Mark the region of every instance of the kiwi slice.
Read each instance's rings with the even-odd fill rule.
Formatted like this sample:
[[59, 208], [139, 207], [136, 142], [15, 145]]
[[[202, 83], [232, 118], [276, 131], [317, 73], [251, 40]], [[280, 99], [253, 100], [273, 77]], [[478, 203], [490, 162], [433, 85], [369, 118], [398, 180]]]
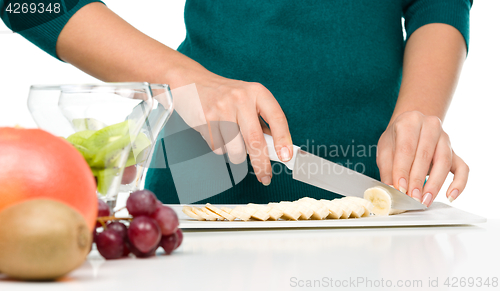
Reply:
[[97, 170], [93, 169], [92, 172], [93, 172], [95, 177], [97, 177], [97, 189], [99, 193], [104, 195], [108, 193], [109, 189], [112, 185], [114, 179], [118, 177], [119, 172], [119, 168], [108, 168], [106, 169]]
[[132, 122], [128, 120], [123, 122], [112, 125], [104, 128], [97, 131], [89, 137], [86, 140], [83, 145], [91, 151], [96, 153], [104, 147], [108, 145], [112, 142], [115, 141], [121, 137], [129, 135], [129, 129]]
[[132, 145], [132, 148], [127, 161], [126, 166], [126, 167], [144, 162], [147, 158], [149, 153], [149, 151], [151, 148], [151, 142], [149, 138], [144, 133], [140, 132], [135, 139]]

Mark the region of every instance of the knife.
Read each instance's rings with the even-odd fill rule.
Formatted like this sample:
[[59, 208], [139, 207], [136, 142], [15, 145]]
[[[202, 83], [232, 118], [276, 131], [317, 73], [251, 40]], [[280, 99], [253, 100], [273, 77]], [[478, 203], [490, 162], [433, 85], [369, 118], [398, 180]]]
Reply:
[[274, 147], [272, 136], [265, 134], [264, 135], [268, 148], [270, 160], [285, 164], [293, 172], [293, 179], [345, 196], [354, 196], [363, 198], [366, 189], [377, 186], [383, 188], [391, 195], [392, 201], [392, 208], [404, 210], [422, 210], [428, 207], [409, 196], [379, 181], [355, 171], [302, 150], [297, 146], [293, 145], [293, 156], [291, 160], [283, 162], [279, 159]]

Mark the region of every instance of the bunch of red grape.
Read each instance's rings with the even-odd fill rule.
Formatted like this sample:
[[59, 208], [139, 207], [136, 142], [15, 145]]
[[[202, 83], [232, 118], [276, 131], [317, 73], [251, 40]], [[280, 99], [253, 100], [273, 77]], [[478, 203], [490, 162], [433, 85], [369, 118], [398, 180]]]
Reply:
[[[99, 222], [96, 223], [96, 230], [94, 230], [94, 240], [100, 254], [107, 259], [116, 259], [128, 256], [131, 253], [140, 258], [155, 256], [157, 248], [162, 247], [166, 254], [170, 254], [181, 245], [183, 238], [182, 230], [178, 228], [179, 224], [178, 218], [175, 212], [169, 207], [162, 204], [151, 191], [143, 190], [134, 192], [130, 195], [126, 203], [126, 207], [129, 213], [133, 217], [128, 227], [122, 222], [115, 220], [111, 220], [106, 223], [102, 232], [97, 233], [97, 228], [103, 225]], [[99, 200], [99, 210], [98, 217], [106, 217], [110, 215], [110, 209], [104, 201]]]

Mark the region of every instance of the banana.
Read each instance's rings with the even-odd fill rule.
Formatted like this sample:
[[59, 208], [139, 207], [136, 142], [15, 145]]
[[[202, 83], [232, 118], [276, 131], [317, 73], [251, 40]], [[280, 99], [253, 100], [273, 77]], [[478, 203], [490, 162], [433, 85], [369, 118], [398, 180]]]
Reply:
[[225, 219], [230, 220], [228, 221], [233, 221], [236, 217], [225, 211], [214, 206], [209, 203], [207, 203], [205, 207], [209, 210], [224, 218]]
[[197, 207], [192, 206], [191, 209], [195, 214], [201, 217], [206, 220], [213, 221], [217, 220], [217, 217], [214, 215], [208, 214], [204, 212], [204, 211]]
[[242, 206], [238, 206], [233, 209], [232, 210], [228, 208], [224, 207], [221, 208], [222, 210], [227, 212], [229, 211], [231, 215], [235, 216], [235, 217], [240, 219], [244, 221], [248, 221], [250, 219], [251, 215], [242, 210], [244, 208]]
[[372, 211], [375, 215], [379, 215], [384, 216], [405, 212], [404, 210], [394, 209], [392, 207], [392, 199], [390, 195], [384, 188], [380, 187], [375, 187], [367, 189], [364, 193], [364, 199], [365, 199], [372, 203], [374, 207]]
[[268, 205], [262, 205], [251, 203], [249, 203], [248, 206], [254, 207], [261, 211], [266, 212], [269, 214], [269, 220], [271, 220], [275, 221], [282, 217], [284, 213], [283, 212], [282, 210], [272, 207]]
[[238, 218], [243, 221], [247, 221], [251, 219], [263, 221], [270, 220], [305, 220], [312, 219], [316, 220], [329, 219], [342, 219], [366, 217], [372, 214], [379, 215], [388, 215], [401, 213], [405, 211], [391, 208], [392, 200], [390, 195], [384, 188], [378, 187], [374, 187], [365, 191], [364, 198], [354, 197], [344, 197], [340, 199], [326, 200], [324, 199], [318, 200], [308, 197], [304, 197], [296, 201], [283, 201], [276, 203], [269, 203], [265, 205], [250, 203], [245, 206], [237, 206], [233, 209], [226, 207], [216, 207], [208, 203], [203, 207], [199, 208], [194, 206], [184, 206], [183, 212], [190, 217], [199, 220], [226, 220], [233, 221]]
[[361, 205], [365, 208], [365, 211], [362, 217], [366, 217], [370, 216], [370, 213], [372, 213], [374, 207], [372, 203], [369, 201], [365, 199], [358, 197], [348, 196], [341, 199], [346, 200], [350, 200]]
[[324, 204], [328, 209], [329, 211], [329, 215], [325, 218], [334, 219], [338, 219], [343, 215], [343, 211], [341, 206], [340, 205], [329, 200], [321, 199], [320, 202]]
[[346, 207], [351, 211], [351, 213], [349, 217], [354, 218], [360, 218], [365, 212], [365, 208], [362, 206], [353, 202], [348, 200], [340, 199], [339, 202], [340, 203]]
[[313, 211], [313, 214], [311, 215], [311, 219], [316, 220], [321, 220], [326, 218], [329, 214], [330, 213], [327, 207], [322, 204], [315, 199], [307, 197], [305, 197], [300, 199], [296, 202], [300, 203], [306, 207], [307, 207]]
[[242, 211], [244, 211], [249, 214], [250, 214], [252, 218], [263, 221], [268, 220], [270, 216], [269, 213], [266, 212], [255, 207], [251, 205], [246, 205], [248, 206], [242, 207]]
[[191, 207], [187, 206], [184, 206], [182, 210], [186, 215], [190, 217], [201, 221], [205, 219], [197, 215], [193, 212]]
[[286, 206], [279, 203], [269, 203], [268, 205], [273, 209], [275, 209], [282, 212], [283, 213], [281, 218], [287, 220], [292, 220], [296, 221], [301, 215], [301, 213], [299, 211], [292, 207], [286, 207]]
[[352, 210], [346, 205], [339, 200], [341, 199], [333, 199], [331, 202], [336, 205], [342, 209], [342, 215], [339, 217], [342, 219], [347, 219], [351, 216]]
[[299, 218], [299, 219], [303, 220], [307, 220], [313, 215], [313, 211], [300, 203], [297, 203], [297, 201], [293, 202], [287, 201], [283, 201], [279, 203], [282, 204], [286, 206], [287, 207], [295, 208], [301, 214]]
[[215, 216], [216, 218], [216, 219], [220, 220], [224, 220], [226, 219], [222, 216], [214, 212], [213, 212], [207, 208], [205, 207], [201, 207], [200, 209], [208, 215], [211, 216]]

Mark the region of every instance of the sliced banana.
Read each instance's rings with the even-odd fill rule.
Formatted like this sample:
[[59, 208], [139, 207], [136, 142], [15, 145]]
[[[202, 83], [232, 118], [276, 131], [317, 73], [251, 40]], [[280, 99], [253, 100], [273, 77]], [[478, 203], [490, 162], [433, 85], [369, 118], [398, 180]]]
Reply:
[[266, 212], [257, 208], [257, 207], [250, 205], [248, 205], [244, 207], [243, 206], [242, 210], [251, 215], [252, 218], [258, 220], [264, 221], [269, 219], [270, 215]]
[[209, 203], [207, 203], [205, 207], [209, 210], [230, 221], [233, 221], [236, 217], [225, 211], [214, 206]]
[[204, 211], [197, 207], [192, 206], [191, 209], [195, 214], [201, 217], [206, 220], [213, 221], [217, 220], [217, 217], [214, 215], [208, 214], [204, 212]]
[[205, 219], [197, 215], [193, 212], [191, 207], [187, 206], [184, 206], [182, 210], [186, 215], [190, 217], [198, 220], [201, 221], [205, 220]]
[[299, 218], [299, 219], [303, 220], [307, 220], [312, 216], [313, 212], [312, 210], [297, 202], [298, 201], [293, 202], [287, 201], [283, 201], [279, 203], [282, 204], [286, 206], [287, 207], [291, 207], [296, 209], [301, 214]]
[[326, 218], [329, 214], [330, 213], [327, 207], [320, 203], [315, 199], [307, 197], [305, 197], [300, 199], [296, 202], [300, 203], [306, 207], [307, 207], [313, 211], [313, 214], [311, 215], [311, 219], [316, 220], [322, 220]]
[[325, 218], [332, 219], [339, 219], [343, 214], [343, 210], [341, 206], [340, 205], [329, 200], [321, 199], [320, 202], [324, 204], [328, 209], [329, 211], [329, 215]]
[[370, 213], [372, 213], [374, 206], [371, 202], [365, 199], [358, 197], [348, 196], [341, 199], [344, 200], [350, 200], [357, 203], [361, 205], [365, 208], [365, 211], [362, 217], [366, 217], [370, 216]]
[[392, 199], [389, 193], [383, 188], [378, 186], [367, 189], [364, 193], [364, 199], [365, 199], [372, 203], [374, 207], [372, 211], [375, 215], [379, 215], [384, 216], [405, 212], [405, 210], [393, 209], [392, 206]]
[[360, 218], [365, 212], [365, 208], [362, 206], [358, 204], [348, 200], [340, 199], [340, 201], [339, 202], [349, 209], [351, 212], [351, 213], [349, 217], [354, 218]]
[[282, 204], [278, 203], [269, 203], [268, 205], [274, 210], [282, 211], [280, 212], [283, 213], [281, 218], [287, 220], [298, 220], [298, 219], [301, 215], [301, 213], [293, 207], [288, 207]]
[[275, 221], [282, 217], [283, 215], [283, 211], [279, 209], [275, 208], [272, 207], [268, 205], [264, 205], [249, 203], [248, 206], [252, 206], [264, 212], [267, 212], [269, 215], [269, 219], [267, 220], [271, 220]]
[[235, 217], [240, 219], [244, 221], [248, 221], [251, 217], [251, 215], [250, 215], [244, 211], [242, 211], [243, 207], [242, 206], [238, 206], [231, 210], [230, 208], [222, 207], [220, 208], [224, 211], [229, 211], [231, 215], [235, 216]]
[[340, 201], [340, 199], [335, 199], [331, 201], [334, 205], [336, 205], [342, 209], [342, 214], [340, 217], [340, 219], [347, 219], [351, 216], [352, 210], [345, 204]]
[[218, 220], [224, 220], [226, 219], [222, 216], [212, 211], [205, 207], [201, 207], [200, 209], [208, 215], [211, 216], [211, 215], [215, 216]]

